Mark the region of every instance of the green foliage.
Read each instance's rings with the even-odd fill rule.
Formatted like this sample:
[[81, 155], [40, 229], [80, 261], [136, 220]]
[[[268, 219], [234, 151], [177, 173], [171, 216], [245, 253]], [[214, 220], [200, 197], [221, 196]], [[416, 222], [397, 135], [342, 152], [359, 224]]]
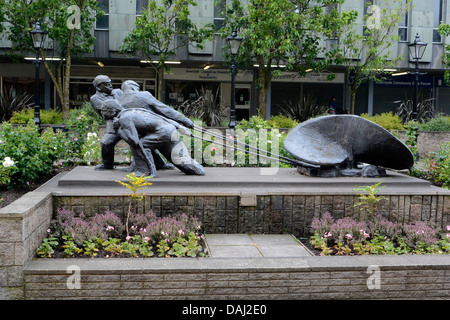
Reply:
[[[3, 95], [0, 95], [0, 122], [7, 121], [13, 116], [13, 113], [21, 110], [25, 108], [31, 107], [32, 103], [31, 99], [32, 95], [25, 93], [14, 95], [12, 86], [8, 91], [5, 86], [3, 89]], [[23, 122], [26, 123], [28, 122]]]
[[85, 120], [88, 125], [104, 125], [105, 123], [104, 119], [95, 111], [89, 102], [85, 102], [81, 108], [77, 108], [71, 109], [69, 113], [69, 117], [67, 121], [67, 123], [75, 123], [77, 119], [81, 117], [83, 115], [85, 118]]
[[356, 186], [356, 188], [352, 191], [359, 192], [364, 192], [357, 194], [359, 201], [353, 206], [361, 208], [361, 211], [367, 215], [373, 223], [374, 216], [378, 207], [378, 203], [386, 198], [382, 196], [378, 196], [379, 191], [385, 187], [378, 187], [382, 184], [381, 180], [378, 184], [361, 187]]
[[[433, 118], [435, 114], [434, 107], [434, 98], [429, 98], [419, 95], [417, 106], [417, 121], [420, 123], [424, 123], [429, 121]], [[407, 123], [414, 120], [413, 115], [413, 101], [411, 99], [403, 101], [401, 100], [392, 102], [398, 104], [397, 113], [401, 119], [403, 123]]]
[[[43, 62], [43, 66], [49, 74], [58, 95], [62, 103], [63, 118], [67, 118], [69, 111], [69, 89], [71, 57], [91, 52], [95, 41], [93, 30], [96, 18], [103, 13], [98, 9], [98, 4], [96, 0], [31, 0], [29, 1], [2, 1], [0, 19], [8, 23], [3, 26], [6, 31], [7, 39], [12, 42], [12, 53], [20, 52], [22, 56], [28, 52], [35, 52], [29, 32], [35, 28], [36, 21], [40, 21], [42, 29], [48, 32], [48, 38], [53, 40], [52, 50], [41, 50], [40, 55]], [[78, 5], [80, 16], [80, 21], [74, 21], [74, 11], [68, 8], [73, 5]], [[65, 59], [65, 61], [53, 61], [46, 59], [48, 53]]]
[[89, 166], [93, 165], [98, 164], [101, 162], [101, 152], [100, 139], [97, 132], [89, 132], [82, 146], [81, 154], [83, 155], [83, 159]]
[[205, 41], [211, 39], [214, 31], [214, 26], [211, 22], [201, 27], [199, 27], [190, 20], [190, 8], [198, 4], [192, 0], [148, 0], [148, 6], [136, 20], [134, 28], [126, 37], [121, 48], [121, 53], [137, 54], [150, 61], [155, 61], [154, 56], [157, 56], [157, 63], [150, 63], [157, 73], [158, 77], [157, 98], [161, 100], [161, 88], [164, 71], [170, 70], [166, 62], [168, 59], [176, 54], [177, 49], [181, 47], [194, 46], [198, 48], [202, 48]]
[[144, 194], [138, 191], [142, 190], [149, 186], [153, 184], [146, 181], [152, 178], [147, 176], [143, 175], [137, 178], [134, 172], [127, 175], [125, 181], [116, 181], [116, 182], [130, 190], [132, 193], [128, 196], [130, 199], [129, 204], [126, 221], [126, 227], [127, 237], [129, 234], [129, 220], [131, 212], [131, 209], [133, 201], [142, 201]]
[[450, 142], [444, 142], [440, 144], [439, 149], [435, 152], [431, 152], [425, 156], [423, 160], [424, 166], [424, 172], [421, 173], [427, 178], [432, 181], [436, 184], [442, 186], [443, 188], [450, 189]]
[[445, 116], [442, 115], [435, 117], [425, 123], [420, 123], [418, 128], [422, 131], [450, 131], [450, 116]]
[[271, 128], [270, 124], [264, 119], [259, 115], [257, 116], [253, 116], [248, 120], [244, 119], [235, 127], [238, 129], [253, 129], [257, 130], [262, 129], [267, 129]]
[[[29, 121], [34, 119], [34, 109], [27, 108], [20, 111], [15, 111], [12, 116], [9, 122], [13, 124], [27, 124]], [[61, 112], [53, 110], [41, 110], [40, 112], [41, 124], [59, 124], [63, 123], [62, 116]]]
[[368, 115], [370, 114], [365, 113], [360, 115], [362, 117], [375, 123], [379, 125], [385, 129], [390, 131], [393, 130], [404, 130], [404, 127], [402, 121], [398, 115], [392, 113], [394, 112], [388, 112], [386, 113], [379, 114], [372, 116]]
[[65, 137], [63, 133], [55, 133], [46, 131], [41, 135], [37, 126], [32, 121], [26, 126], [20, 126], [14, 129], [10, 123], [5, 122], [0, 127], [0, 160], [9, 157], [14, 161], [15, 167], [11, 173], [11, 184], [17, 187], [24, 186], [48, 175], [52, 170], [55, 161], [64, 158], [66, 151], [64, 147]]
[[[373, 12], [371, 13], [367, 9], [367, 14], [361, 17], [358, 16], [358, 12], [354, 10], [343, 12], [340, 26], [338, 52], [335, 57], [335, 63], [344, 65], [346, 67], [348, 76], [347, 80], [351, 95], [351, 104], [350, 113], [354, 115], [355, 109], [356, 93], [361, 84], [368, 79], [376, 81], [382, 80], [385, 75], [383, 70], [388, 67], [394, 67], [401, 58], [396, 52], [391, 57], [393, 44], [398, 42], [398, 28], [399, 22], [403, 19], [410, 6], [411, 0], [406, 1], [402, 0], [389, 0], [380, 5], [379, 20]], [[362, 34], [359, 28], [362, 20], [365, 27]]]
[[268, 123], [270, 127], [275, 128], [287, 128], [292, 129], [290, 128], [294, 128], [300, 123], [296, 120], [291, 118], [286, 115], [277, 115], [275, 116], [271, 116], [270, 120], [268, 120]]
[[303, 97], [296, 97], [290, 100], [284, 101], [281, 107], [281, 111], [288, 117], [300, 122], [307, 121], [308, 119], [316, 117], [320, 115], [327, 114], [328, 108], [327, 106], [322, 106], [317, 104], [317, 100], [312, 94], [308, 94]]
[[37, 255], [43, 258], [50, 258], [53, 253], [54, 253], [54, 249], [58, 246], [58, 239], [52, 236], [48, 236], [50, 237], [45, 238], [42, 243], [36, 250]]
[[410, 121], [405, 125], [405, 129], [406, 137], [407, 139], [405, 143], [411, 151], [415, 157], [415, 160], [417, 160], [418, 149], [417, 144], [418, 124], [418, 123], [414, 121]]
[[[341, 0], [296, 1], [284, 0], [254, 0], [247, 2], [232, 0], [223, 6], [221, 14], [224, 19], [224, 25], [220, 32], [223, 38], [229, 37], [235, 29], [243, 39], [237, 62], [241, 66], [247, 66], [256, 62], [259, 66], [259, 75], [258, 84], [260, 88], [259, 103], [262, 117], [266, 117], [266, 102], [269, 85], [271, 80], [274, 75], [280, 74], [280, 70], [272, 65], [283, 65], [284, 70], [293, 70], [304, 76], [307, 69], [322, 70], [330, 65], [334, 52], [327, 52], [320, 40], [324, 38], [332, 38], [341, 25], [339, 12], [336, 5], [345, 2]], [[231, 61], [231, 54], [224, 48], [223, 53], [226, 60]], [[316, 59], [323, 52], [324, 58]]]
[[[445, 83], [450, 84], [450, 70], [448, 70], [448, 69], [450, 65], [450, 45], [445, 43], [444, 44], [444, 51], [442, 57], [442, 63], [444, 67], [446, 70], [444, 74]], [[439, 26], [438, 31], [441, 36], [446, 36], [446, 37], [450, 36], [450, 26], [449, 24], [441, 23]]]
[[88, 137], [88, 133], [96, 133], [98, 136], [98, 126], [96, 122], [92, 122], [92, 119], [88, 117], [81, 113], [77, 118], [73, 118], [69, 119], [68, 124], [68, 130], [66, 134], [69, 153], [65, 159], [74, 163], [80, 162], [84, 158], [83, 149], [83, 145], [86, 148], [85, 144]]

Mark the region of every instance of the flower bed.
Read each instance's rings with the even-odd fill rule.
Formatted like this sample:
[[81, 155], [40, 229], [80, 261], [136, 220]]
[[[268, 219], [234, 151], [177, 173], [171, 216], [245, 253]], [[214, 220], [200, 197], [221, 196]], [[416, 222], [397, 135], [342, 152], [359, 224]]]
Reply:
[[403, 224], [389, 221], [380, 215], [374, 217], [373, 221], [358, 221], [348, 217], [335, 220], [327, 211], [320, 219], [314, 218], [311, 225], [314, 234], [309, 240], [311, 246], [321, 255], [351, 255], [388, 254], [392, 255], [407, 254], [450, 254], [450, 226], [446, 226], [449, 233], [440, 234], [439, 229], [422, 222], [418, 222], [410, 224]]
[[105, 258], [116, 257], [194, 257], [206, 255], [204, 238], [201, 232], [201, 222], [197, 219], [183, 214], [175, 217], [156, 217], [152, 211], [145, 214], [130, 214], [129, 221], [131, 226], [127, 233], [126, 226], [118, 216], [112, 212], [106, 212], [102, 214], [97, 214], [89, 219], [82, 214], [77, 216], [72, 210], [58, 209], [56, 217], [47, 231], [49, 235], [44, 240], [42, 244], [36, 251], [37, 256], [43, 258], [82, 257], [101, 257]]

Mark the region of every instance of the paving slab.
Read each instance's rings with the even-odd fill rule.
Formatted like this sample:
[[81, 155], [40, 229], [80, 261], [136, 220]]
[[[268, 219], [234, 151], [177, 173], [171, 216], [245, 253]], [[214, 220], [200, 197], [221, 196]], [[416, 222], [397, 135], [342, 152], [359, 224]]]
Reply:
[[273, 235], [229, 234], [206, 234], [205, 236], [210, 255], [213, 258], [289, 258], [313, 256], [293, 235]]

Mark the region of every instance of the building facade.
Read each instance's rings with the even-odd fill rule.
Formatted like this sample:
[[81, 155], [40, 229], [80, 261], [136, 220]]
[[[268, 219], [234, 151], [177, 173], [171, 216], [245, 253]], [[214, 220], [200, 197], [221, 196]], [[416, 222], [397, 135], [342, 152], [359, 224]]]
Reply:
[[[132, 79], [138, 82], [143, 89], [154, 93], [157, 81], [155, 72], [149, 65], [137, 57], [124, 56], [118, 53], [125, 37], [134, 27], [134, 22], [149, 1], [143, 0], [98, 0], [100, 7], [106, 14], [97, 21], [94, 33], [96, 40], [92, 53], [85, 55], [83, 59], [74, 59], [71, 71], [71, 105], [82, 105], [95, 92], [91, 82], [98, 73], [108, 75], [113, 81], [114, 87], [119, 87], [124, 80]], [[450, 88], [443, 80], [444, 70], [441, 61], [445, 43], [450, 43], [450, 39], [438, 35], [437, 30], [440, 22], [450, 22], [450, 5], [447, 0], [412, 0], [413, 4], [399, 27], [400, 40], [391, 50], [404, 58], [397, 65], [397, 72], [414, 72], [414, 62], [410, 60], [408, 44], [413, 41], [417, 33], [428, 46], [420, 65], [421, 75], [419, 83], [420, 96], [434, 98], [436, 111], [450, 115]], [[202, 50], [190, 46], [179, 49], [175, 58], [171, 62], [171, 73], [164, 75], [163, 94], [162, 100], [169, 105], [178, 105], [187, 100], [192, 100], [203, 94], [217, 95], [222, 104], [229, 106], [231, 94], [231, 79], [229, 67], [225, 64], [222, 52], [226, 41], [216, 34], [213, 40], [207, 42]], [[279, 76], [273, 78], [269, 95], [270, 107], [268, 116], [278, 113], [283, 104], [308, 97], [320, 105], [326, 105], [332, 96], [336, 96], [339, 104], [345, 107], [349, 105], [349, 95], [346, 84], [345, 70], [336, 65], [329, 71], [337, 75], [333, 81], [327, 81], [327, 73], [309, 73], [303, 78], [292, 72], [284, 72]], [[391, 111], [395, 112], [395, 101], [412, 99], [414, 79], [411, 75], [389, 77], [381, 82], [367, 81], [358, 90], [355, 114], [365, 113], [374, 114]], [[34, 92], [35, 72], [33, 64], [24, 58], [17, 61], [12, 61], [4, 55], [11, 45], [4, 35], [0, 35], [0, 89]], [[257, 68], [251, 66], [246, 70], [240, 70], [236, 79], [236, 104], [238, 120], [257, 114], [258, 96], [255, 81], [258, 76]], [[219, 5], [213, 0], [199, 0], [196, 7], [191, 9], [191, 19], [197, 24], [213, 22], [219, 30], [223, 20], [219, 13]], [[48, 73], [41, 67], [41, 105], [47, 109], [60, 105]], [[346, 0], [340, 10], [354, 9], [363, 15], [367, 4], [367, 0]], [[361, 22], [360, 29], [364, 28]]]

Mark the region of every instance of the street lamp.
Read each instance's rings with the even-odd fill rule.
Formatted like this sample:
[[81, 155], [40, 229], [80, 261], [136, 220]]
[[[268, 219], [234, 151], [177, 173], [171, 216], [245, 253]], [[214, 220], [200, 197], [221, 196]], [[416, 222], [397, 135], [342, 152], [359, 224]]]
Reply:
[[36, 23], [36, 26], [34, 30], [30, 31], [31, 36], [33, 41], [33, 45], [36, 52], [36, 59], [33, 63], [35, 67], [35, 100], [34, 121], [39, 127], [41, 123], [40, 114], [40, 83], [39, 70], [41, 63], [40, 58], [39, 60], [40, 51], [43, 47], [45, 39], [48, 33], [41, 29], [39, 19]]
[[227, 42], [232, 58], [231, 73], [232, 77], [231, 82], [231, 96], [230, 117], [230, 121], [229, 128], [234, 129], [236, 125], [236, 119], [235, 96], [235, 84], [236, 68], [235, 59], [238, 54], [242, 40], [242, 38], [237, 36], [237, 32], [238, 31], [234, 30], [231, 36], [227, 38]]
[[[410, 53], [411, 58], [415, 61], [415, 73], [414, 71], [415, 79], [414, 92], [413, 103], [412, 118], [415, 123], [414, 134], [415, 144], [417, 144], [418, 136], [418, 128], [417, 124], [418, 118], [418, 95], [419, 77], [421, 74], [419, 71], [419, 60], [422, 59], [427, 46], [427, 43], [422, 42], [420, 38], [418, 33], [417, 33], [414, 41], [408, 45]], [[414, 155], [417, 161], [419, 157], [418, 152]]]
[[408, 45], [411, 57], [415, 62], [415, 84], [414, 88], [413, 107], [413, 111], [412, 116], [414, 121], [418, 121], [418, 112], [417, 108], [418, 104], [418, 86], [420, 73], [419, 72], [419, 60], [422, 59], [427, 46], [427, 43], [422, 42], [420, 38], [418, 33], [417, 33], [414, 41]]

